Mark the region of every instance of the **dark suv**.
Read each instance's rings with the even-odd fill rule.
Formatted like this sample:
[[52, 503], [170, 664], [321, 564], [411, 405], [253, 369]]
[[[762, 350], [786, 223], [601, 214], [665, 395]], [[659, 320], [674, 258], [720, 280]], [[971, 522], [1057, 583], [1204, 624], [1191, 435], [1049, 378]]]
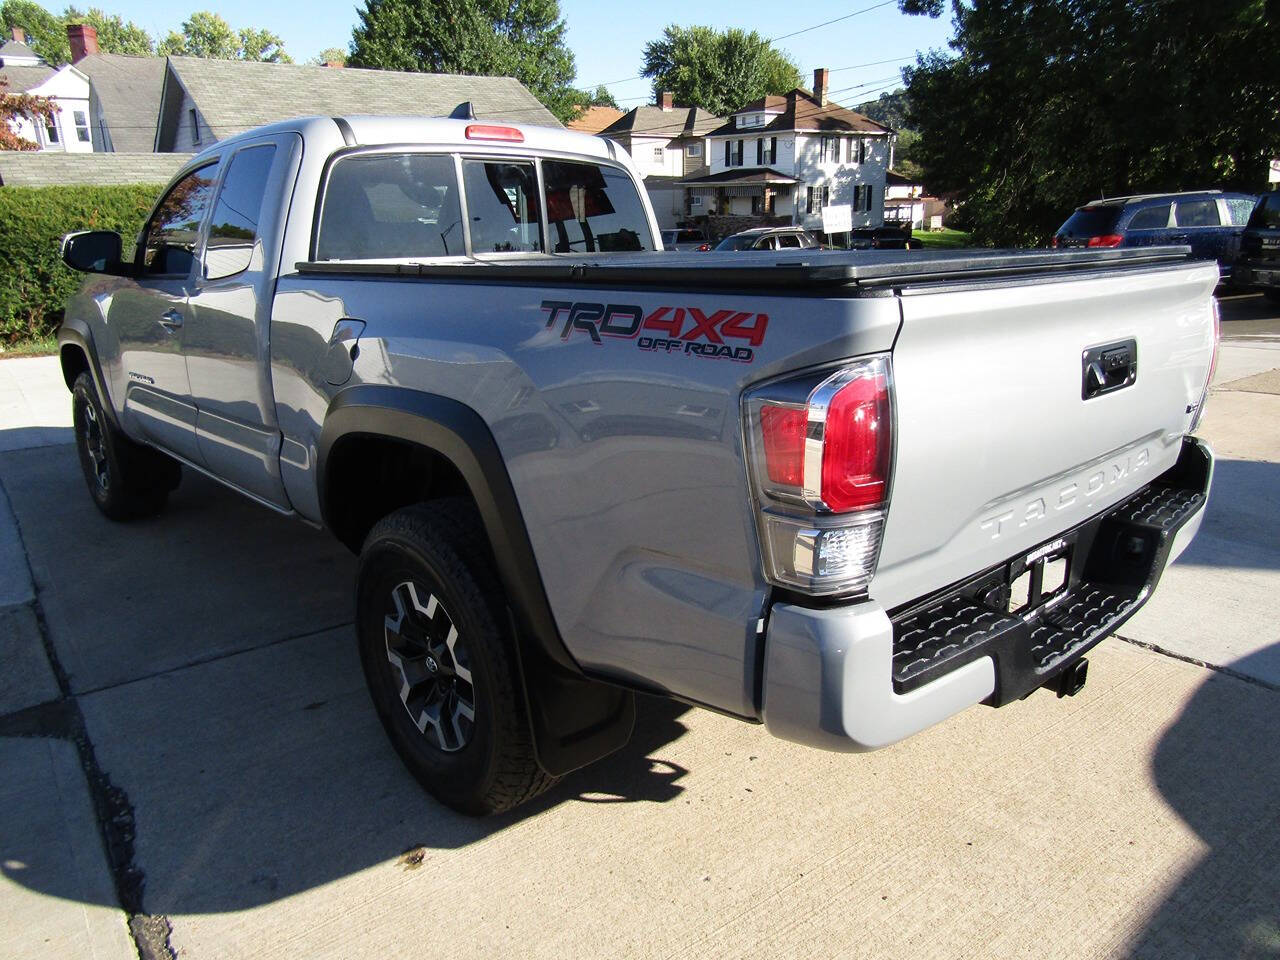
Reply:
[[1273, 300], [1280, 301], [1280, 189], [1262, 196], [1251, 214], [1241, 241], [1241, 256], [1235, 268], [1233, 278], [1237, 285], [1258, 288]]
[[1193, 259], [1217, 259], [1225, 279], [1229, 277], [1240, 248], [1240, 237], [1256, 201], [1253, 195], [1216, 191], [1201, 191], [1175, 194], [1158, 194], [1113, 198], [1091, 202], [1077, 209], [1059, 229], [1053, 239], [1053, 247], [1126, 247], [1184, 244], [1191, 246]]

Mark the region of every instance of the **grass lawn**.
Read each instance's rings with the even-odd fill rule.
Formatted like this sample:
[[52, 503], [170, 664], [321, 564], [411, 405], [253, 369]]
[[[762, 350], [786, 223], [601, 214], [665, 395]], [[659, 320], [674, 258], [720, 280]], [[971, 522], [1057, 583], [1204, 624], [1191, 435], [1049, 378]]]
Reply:
[[922, 242], [925, 248], [961, 248], [971, 246], [971, 236], [968, 232], [944, 228], [940, 231], [918, 231], [913, 233], [914, 237]]
[[15, 357], [24, 357], [52, 355], [58, 353], [58, 346], [56, 338], [51, 335], [49, 337], [22, 341], [12, 344], [0, 344], [0, 360]]

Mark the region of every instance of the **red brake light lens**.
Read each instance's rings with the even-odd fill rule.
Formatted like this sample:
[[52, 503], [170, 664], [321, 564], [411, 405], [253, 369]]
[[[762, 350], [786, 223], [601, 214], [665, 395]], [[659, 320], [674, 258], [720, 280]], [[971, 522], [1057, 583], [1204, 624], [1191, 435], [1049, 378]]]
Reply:
[[524, 139], [523, 133], [518, 129], [512, 127], [480, 124], [467, 125], [465, 132], [466, 138], [470, 140], [482, 140], [506, 142], [521, 143]]
[[1095, 247], [1108, 248], [1112, 248], [1120, 246], [1124, 239], [1122, 235], [1118, 234], [1110, 234], [1090, 237], [1087, 242], [1087, 247], [1093, 248]]
[[804, 445], [807, 422], [807, 410], [766, 403], [760, 409], [760, 420], [766, 469], [770, 483], [800, 488], [803, 483]]
[[883, 373], [853, 379], [837, 391], [830, 401], [825, 428], [821, 484], [821, 499], [833, 512], [844, 512], [877, 506], [884, 502], [888, 477], [891, 444], [890, 425], [891, 412], [887, 379]]

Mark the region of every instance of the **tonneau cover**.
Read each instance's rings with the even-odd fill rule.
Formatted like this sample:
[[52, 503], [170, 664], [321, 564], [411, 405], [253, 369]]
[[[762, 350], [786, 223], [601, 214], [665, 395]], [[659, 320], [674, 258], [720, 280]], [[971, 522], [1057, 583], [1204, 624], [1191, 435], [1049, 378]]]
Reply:
[[684, 285], [766, 288], [849, 286], [883, 287], [1153, 265], [1185, 261], [1191, 250], [1186, 245], [1124, 249], [1069, 250], [965, 250], [961, 251], [893, 250], [824, 251], [817, 250], [690, 253], [667, 251], [622, 254], [562, 255], [480, 258], [444, 262], [382, 261], [305, 261], [295, 264], [299, 273], [351, 274], [547, 283], [615, 283], [627, 286]]

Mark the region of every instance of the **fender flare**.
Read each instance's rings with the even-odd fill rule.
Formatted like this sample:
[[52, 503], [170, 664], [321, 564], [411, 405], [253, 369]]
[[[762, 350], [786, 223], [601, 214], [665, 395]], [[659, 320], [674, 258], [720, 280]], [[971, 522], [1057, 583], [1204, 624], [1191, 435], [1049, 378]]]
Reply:
[[[91, 330], [83, 320], [68, 317], [59, 325], [56, 334], [59, 351], [59, 360], [65, 383], [66, 377], [65, 369], [62, 365], [62, 351], [68, 346], [78, 349], [85, 355], [90, 374], [94, 381], [102, 407], [112, 426], [118, 431], [123, 431], [101, 370], [100, 364]], [[73, 387], [73, 383], [67, 383], [68, 391]]]
[[360, 435], [397, 439], [435, 451], [455, 466], [472, 494], [488, 537], [499, 576], [508, 597], [534, 746], [539, 765], [550, 774], [560, 776], [617, 750], [628, 742], [635, 722], [634, 693], [586, 677], [565, 646], [556, 625], [506, 464], [487, 424], [474, 409], [449, 398], [401, 387], [361, 384], [345, 388], [331, 400], [318, 445], [317, 467], [321, 510], [326, 527], [332, 528], [327, 490], [328, 457], [341, 438]]

